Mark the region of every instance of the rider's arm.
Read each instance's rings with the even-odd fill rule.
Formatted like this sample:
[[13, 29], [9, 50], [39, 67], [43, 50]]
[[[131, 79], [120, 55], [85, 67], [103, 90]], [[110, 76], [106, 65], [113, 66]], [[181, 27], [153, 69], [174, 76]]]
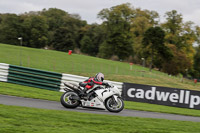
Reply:
[[81, 82], [78, 84], [82, 87], [84, 87], [88, 84], [87, 83]]
[[103, 82], [102, 85], [109, 86], [109, 84], [105, 82]]
[[93, 82], [96, 84], [102, 85], [109, 86], [109, 84], [105, 82], [101, 82], [95, 81], [93, 78]]
[[99, 82], [94, 80], [94, 78], [92, 79], [95, 84], [103, 85], [103, 82]]
[[80, 86], [85, 87], [88, 83], [90, 78], [84, 81], [79, 83]]

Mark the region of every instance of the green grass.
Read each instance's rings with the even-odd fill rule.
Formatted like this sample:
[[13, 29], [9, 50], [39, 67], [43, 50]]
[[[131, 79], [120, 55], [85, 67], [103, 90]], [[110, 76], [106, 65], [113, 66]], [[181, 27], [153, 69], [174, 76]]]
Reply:
[[51, 91], [43, 89], [36, 88], [25, 86], [14, 84], [2, 82], [0, 82], [0, 94], [11, 95], [15, 96], [31, 98], [40, 99], [50, 100], [55, 101], [59, 101], [60, 99], [60, 95], [61, 97], [62, 93], [57, 91]]
[[166, 74], [154, 70], [151, 72], [149, 72], [148, 68], [145, 68], [138, 65], [133, 65], [133, 69], [134, 70], [130, 71], [129, 63], [120, 62], [102, 59], [89, 56], [75, 54], [69, 55], [65, 52], [61, 52], [50, 50], [38, 49], [23, 47], [16, 46], [4, 44], [0, 44], [0, 62], [16, 65], [20, 65], [20, 50], [21, 52], [21, 60], [23, 66], [45, 70], [79, 75], [88, 76], [88, 77], [93, 76], [98, 72], [103, 72], [105, 75], [105, 79], [122, 82], [126, 82], [142, 84], [150, 85], [163, 86], [168, 87], [185, 89], [200, 90], [200, 84], [194, 85], [193, 81], [186, 80], [182, 83], [178, 77], [170, 77]]
[[126, 109], [139, 110], [143, 111], [158, 112], [162, 113], [177, 114], [181, 115], [196, 116], [200, 117], [200, 110], [190, 109], [184, 108], [172, 107], [168, 106], [160, 105], [145, 103], [135, 102], [125, 101], [125, 107]]
[[127, 117], [104, 115], [92, 114], [82, 113], [67, 111], [61, 111], [40, 109], [21, 107], [12, 106], [0, 105], [0, 133], [19, 133], [23, 132], [30, 133], [28, 132], [35, 133], [191, 133], [196, 132], [196, 133], [200, 131], [200, 123], [198, 122], [178, 121], [159, 119], [142, 118], [132, 117]]
[[[52, 91], [41, 89], [30, 87], [13, 84], [0, 82], [0, 94], [11, 95], [23, 97], [27, 97], [32, 98], [49, 100], [56, 101], [60, 101], [60, 97], [62, 94], [61, 92], [53, 91]], [[176, 114], [186, 115], [195, 116], [199, 116], [200, 118], [200, 110], [189, 109], [173, 107], [159, 105], [144, 103], [135, 102], [125, 101], [125, 108], [128, 109], [145, 111], [158, 112]]]

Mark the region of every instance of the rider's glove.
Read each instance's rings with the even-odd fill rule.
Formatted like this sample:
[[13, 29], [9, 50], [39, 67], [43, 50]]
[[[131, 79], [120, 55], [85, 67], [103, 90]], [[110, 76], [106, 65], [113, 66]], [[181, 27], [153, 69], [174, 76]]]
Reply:
[[107, 86], [105, 87], [109, 87], [111, 86], [107, 83], [103, 83], [101, 84]]

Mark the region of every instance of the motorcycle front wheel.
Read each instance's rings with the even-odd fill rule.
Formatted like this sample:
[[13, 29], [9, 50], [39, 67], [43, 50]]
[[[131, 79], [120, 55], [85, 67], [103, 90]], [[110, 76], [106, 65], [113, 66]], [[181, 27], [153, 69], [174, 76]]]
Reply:
[[60, 100], [62, 105], [67, 108], [75, 108], [79, 106], [80, 102], [78, 100], [74, 100], [70, 97], [74, 96], [78, 96], [78, 94], [72, 91], [68, 91], [66, 92], [61, 96]]
[[116, 102], [113, 97], [108, 98], [105, 102], [105, 106], [108, 111], [113, 112], [117, 112], [115, 113], [122, 111], [124, 108], [124, 104], [123, 100], [119, 97], [118, 97]]

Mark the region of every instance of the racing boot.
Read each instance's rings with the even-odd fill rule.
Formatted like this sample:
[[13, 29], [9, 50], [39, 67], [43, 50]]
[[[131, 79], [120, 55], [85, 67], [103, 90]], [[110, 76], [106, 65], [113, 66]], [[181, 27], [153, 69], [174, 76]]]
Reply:
[[88, 98], [87, 90], [89, 89], [85, 88], [84, 88], [81, 93], [81, 98], [84, 98], [82, 99], [87, 100]]
[[95, 99], [95, 94], [94, 96], [95, 92], [94, 91], [90, 92], [87, 96], [87, 97], [89, 101], [93, 99], [94, 97]]

